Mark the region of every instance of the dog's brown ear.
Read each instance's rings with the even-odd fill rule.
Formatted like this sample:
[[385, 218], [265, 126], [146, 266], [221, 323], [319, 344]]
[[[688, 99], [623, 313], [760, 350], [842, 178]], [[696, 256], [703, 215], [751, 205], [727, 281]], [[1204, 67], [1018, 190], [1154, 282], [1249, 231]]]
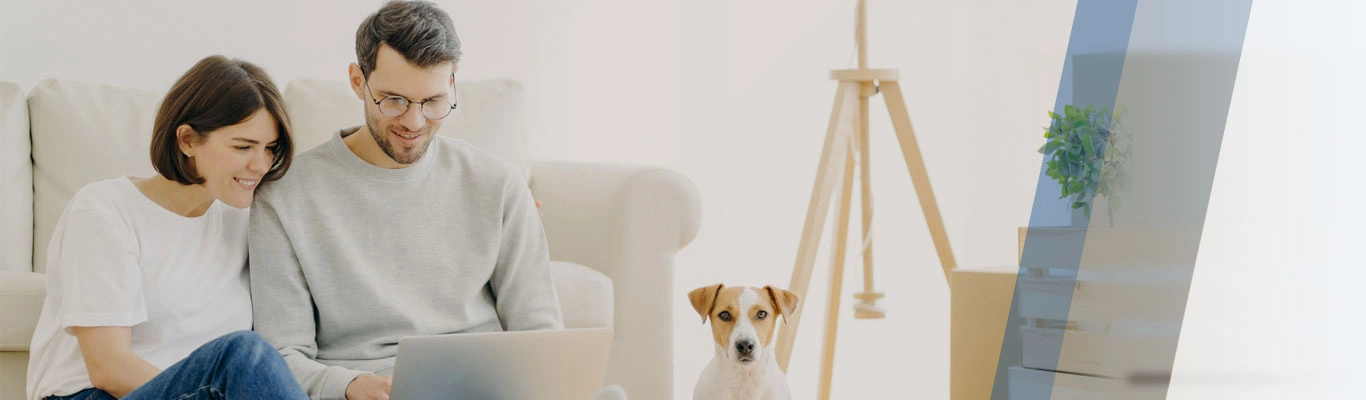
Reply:
[[710, 313], [714, 306], [715, 301], [724, 285], [720, 283], [702, 287], [692, 290], [688, 295], [692, 305], [696, 311], [702, 318], [702, 324], [706, 323]]
[[779, 314], [783, 316], [784, 324], [787, 324], [791, 314], [800, 300], [796, 294], [787, 290], [776, 288], [770, 285], [764, 287]]

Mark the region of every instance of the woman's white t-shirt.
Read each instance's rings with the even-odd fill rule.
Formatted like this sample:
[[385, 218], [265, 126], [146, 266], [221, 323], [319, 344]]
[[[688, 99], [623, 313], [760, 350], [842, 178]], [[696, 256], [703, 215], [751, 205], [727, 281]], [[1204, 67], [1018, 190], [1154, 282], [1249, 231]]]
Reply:
[[127, 176], [88, 184], [73, 196], [59, 221], [49, 246], [46, 269], [47, 295], [31, 344], [27, 380], [28, 399], [36, 400], [55, 395], [68, 395], [93, 387], [71, 327], [112, 326], [131, 327], [131, 351], [151, 364], [164, 370], [202, 345], [224, 334], [253, 327], [246, 263], [248, 211], [215, 201], [203, 216], [189, 218], [171, 212], [144, 196]]

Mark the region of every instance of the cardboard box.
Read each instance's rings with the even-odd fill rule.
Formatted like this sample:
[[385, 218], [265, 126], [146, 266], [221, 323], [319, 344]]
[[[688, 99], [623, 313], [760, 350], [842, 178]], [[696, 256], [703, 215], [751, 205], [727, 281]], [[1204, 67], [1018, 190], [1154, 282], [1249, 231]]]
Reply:
[[[1004, 334], [1010, 319], [1009, 315], [1018, 269], [1013, 266], [994, 268], [958, 268], [950, 272], [951, 302], [951, 349], [950, 400], [986, 400], [990, 398], [993, 387]], [[1020, 365], [1020, 354], [1006, 355], [1011, 365]]]

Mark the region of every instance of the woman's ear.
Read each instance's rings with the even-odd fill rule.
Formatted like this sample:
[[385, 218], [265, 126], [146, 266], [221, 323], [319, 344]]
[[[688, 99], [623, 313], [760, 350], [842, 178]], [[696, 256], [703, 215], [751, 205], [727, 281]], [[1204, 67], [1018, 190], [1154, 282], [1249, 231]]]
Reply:
[[187, 157], [194, 157], [194, 147], [200, 142], [199, 133], [187, 124], [182, 124], [176, 128], [176, 140], [181, 153]]

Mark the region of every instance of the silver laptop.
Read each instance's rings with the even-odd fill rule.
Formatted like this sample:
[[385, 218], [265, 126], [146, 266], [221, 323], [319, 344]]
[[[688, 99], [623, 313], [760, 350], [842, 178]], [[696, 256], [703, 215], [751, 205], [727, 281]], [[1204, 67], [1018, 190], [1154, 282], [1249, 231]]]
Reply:
[[594, 328], [551, 331], [530, 331], [401, 337], [393, 375], [391, 399], [398, 400], [459, 399], [556, 400], [588, 400], [602, 388], [613, 336], [612, 328]]

